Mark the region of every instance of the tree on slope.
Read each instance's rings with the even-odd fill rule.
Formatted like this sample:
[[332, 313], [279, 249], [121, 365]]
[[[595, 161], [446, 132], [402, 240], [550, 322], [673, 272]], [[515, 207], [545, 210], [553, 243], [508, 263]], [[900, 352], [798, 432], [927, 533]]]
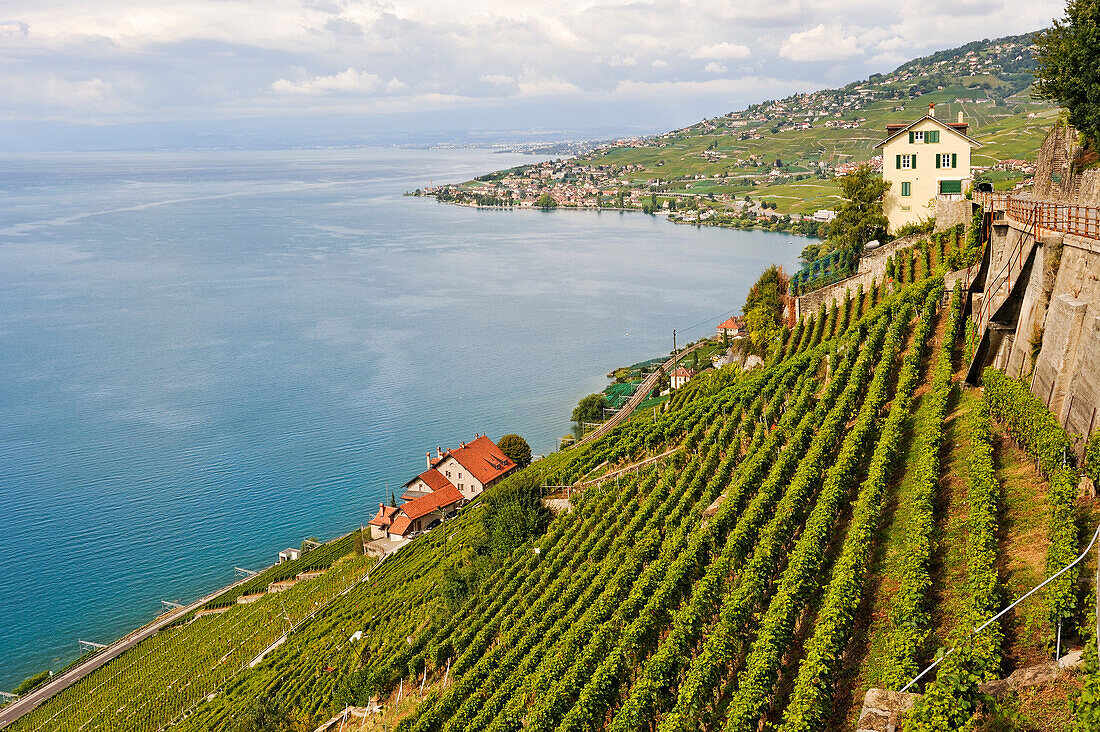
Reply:
[[498, 441], [497, 445], [505, 455], [520, 467], [525, 467], [531, 463], [532, 452], [529, 445], [524, 438], [517, 434], [512, 433], [505, 435]]
[[865, 244], [876, 239], [882, 240], [887, 232], [888, 221], [883, 212], [883, 197], [890, 184], [865, 164], [853, 172], [838, 178], [844, 200], [829, 228], [829, 239], [835, 243], [835, 248], [845, 248], [860, 251]]
[[778, 265], [774, 264], [764, 270], [755, 284], [751, 287], [742, 311], [744, 315], [750, 340], [757, 349], [765, 349], [781, 331], [783, 320], [784, 300], [789, 284], [789, 278]]
[[1081, 132], [1094, 148], [1100, 137], [1100, 23], [1100, 0], [1068, 0], [1066, 8], [1067, 17], [1053, 22], [1052, 27], [1037, 34], [1035, 38], [1038, 68], [1035, 72], [1035, 85], [1041, 97], [1057, 102], [1068, 109], [1070, 123]]
[[608, 404], [606, 396], [601, 393], [599, 394], [591, 394], [582, 398], [572, 413], [572, 421], [580, 425], [585, 422], [592, 423], [602, 421], [603, 415], [603, 410]]

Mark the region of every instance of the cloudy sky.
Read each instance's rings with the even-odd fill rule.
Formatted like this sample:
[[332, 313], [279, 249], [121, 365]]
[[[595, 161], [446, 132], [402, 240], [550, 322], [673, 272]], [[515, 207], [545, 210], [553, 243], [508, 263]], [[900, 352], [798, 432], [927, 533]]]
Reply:
[[323, 119], [327, 116], [409, 119], [410, 115], [431, 118], [434, 125], [502, 129], [500, 122], [549, 128], [591, 125], [627, 129], [659, 129], [722, 113], [754, 101], [845, 82], [891, 68], [912, 57], [974, 40], [1038, 29], [1062, 14], [1063, 0], [565, 0], [393, 0], [0, 0], [0, 121], [110, 125], [155, 122], [199, 124], [230, 120]]

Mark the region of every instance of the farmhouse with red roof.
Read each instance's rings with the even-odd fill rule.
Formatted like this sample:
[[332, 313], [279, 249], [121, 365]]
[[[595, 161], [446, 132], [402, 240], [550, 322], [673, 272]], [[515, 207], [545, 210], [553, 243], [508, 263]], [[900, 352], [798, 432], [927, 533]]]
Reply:
[[731, 317], [717, 326], [717, 334], [718, 338], [727, 337], [734, 340], [745, 336], [745, 325], [742, 319], [735, 317]]
[[518, 466], [504, 454], [494, 442], [483, 434], [470, 443], [462, 443], [459, 448], [444, 451], [437, 449], [437, 454], [434, 458], [428, 452], [427, 461], [429, 469], [433, 468], [443, 475], [447, 481], [456, 487], [466, 500], [471, 499], [496, 483], [515, 470]]
[[672, 372], [670, 380], [671, 389], [674, 390], [680, 388], [688, 382], [696, 373], [693, 369], [687, 368], [680, 366]]

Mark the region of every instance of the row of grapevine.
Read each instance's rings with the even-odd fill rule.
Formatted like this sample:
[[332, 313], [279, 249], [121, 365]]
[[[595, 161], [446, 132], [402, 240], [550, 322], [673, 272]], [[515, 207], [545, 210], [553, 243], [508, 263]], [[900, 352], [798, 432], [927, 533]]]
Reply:
[[781, 732], [811, 732], [824, 726], [829, 709], [842, 654], [853, 626], [855, 613], [864, 597], [865, 582], [873, 539], [883, 509], [885, 492], [896, 469], [906, 422], [911, 408], [913, 393], [920, 376], [920, 366], [931, 329], [941, 288], [935, 288], [927, 297], [922, 315], [913, 335], [912, 345], [904, 357], [892, 403], [870, 462], [870, 468], [860, 490], [852, 521], [815, 624], [813, 634], [805, 646], [805, 658], [800, 666], [792, 694], [782, 718]]
[[834, 407], [823, 400], [817, 412], [804, 424], [815, 432], [807, 450], [799, 444], [785, 470], [774, 475], [776, 488], [783, 484], [785, 490], [778, 504], [762, 504], [758, 520], [764, 525], [745, 534], [744, 551], [752, 553], [747, 565], [739, 574], [739, 580], [730, 584], [722, 595], [720, 616], [687, 667], [672, 710], [661, 720], [660, 730], [680, 730], [693, 729], [706, 708], [714, 701], [713, 695], [733, 663], [738, 639], [749, 622], [754, 608], [769, 586], [770, 580], [783, 557], [783, 550], [801, 521], [828, 457], [840, 439], [844, 425], [865, 392], [870, 368], [885, 329], [884, 320], [874, 329], [864, 349], [851, 348], [850, 353], [859, 353], [851, 379], [845, 383], [843, 376], [843, 361], [831, 386], [843, 385], [844, 390]]
[[933, 369], [931, 389], [924, 397], [930, 404], [925, 414], [926, 421], [915, 451], [916, 458], [909, 467], [915, 476], [915, 484], [910, 498], [911, 516], [906, 531], [907, 538], [902, 563], [902, 577], [890, 614], [891, 630], [888, 645], [885, 677], [888, 688], [900, 689], [915, 675], [930, 632], [930, 593], [932, 585], [931, 564], [935, 526], [934, 521], [935, 502], [940, 473], [941, 450], [944, 434], [944, 420], [953, 387], [953, 351], [958, 332], [961, 307], [961, 292], [957, 283], [945, 322], [944, 337]]
[[[483, 665], [480, 669], [476, 669], [449, 689], [436, 701], [428, 700], [417, 713], [417, 719], [407, 719], [407, 726], [416, 726], [430, 728], [446, 715], [457, 705], [463, 695], [464, 689], [476, 689], [489, 669]], [[589, 608], [603, 608], [624, 600], [623, 594], [629, 592], [638, 572], [642, 571], [641, 565], [636, 563], [631, 566], [619, 563], [615, 577], [608, 585], [603, 601], [592, 602]], [[682, 507], [688, 504], [684, 499], [686, 491], [678, 496], [673, 485], [668, 485], [669, 502], [676, 497], [680, 498], [678, 504]], [[679, 476], [685, 478], [683, 482], [677, 481], [683, 489], [688, 488], [684, 483], [695, 484], [694, 473], [690, 468]], [[621, 537], [632, 537], [643, 530], [643, 526], [634, 526], [627, 530], [617, 534]], [[672, 506], [667, 505], [660, 511], [656, 511], [649, 516], [660, 515], [664, 518], [673, 518], [667, 515], [673, 513]], [[709, 461], [719, 452], [717, 446], [711, 444], [711, 449], [707, 451]], [[702, 456], [695, 456], [691, 462], [698, 464], [702, 461]], [[677, 524], [670, 520], [667, 526], [670, 530]], [[648, 535], [658, 540], [659, 535], [649, 532]], [[576, 627], [585, 625], [583, 617]], [[498, 643], [497, 647], [505, 647], [508, 643]], [[459, 667], [456, 671], [456, 677], [463, 671]], [[672, 547], [676, 545], [675, 540], [668, 546]], [[611, 566], [616, 566], [616, 562], [610, 562]], [[462, 685], [463, 689], [455, 690]]]
[[[1074, 463], [1074, 453], [1071, 440], [1054, 415], [1032, 394], [1026, 383], [1006, 376], [1003, 372], [991, 367], [983, 372], [982, 382], [991, 415], [1004, 425], [1009, 434], [1031, 455], [1050, 482], [1048, 497], [1048, 523], [1049, 543], [1046, 562], [1048, 576], [1072, 561], [1077, 553], [1077, 532], [1074, 502], [1076, 497], [1078, 473]], [[1077, 568], [1073, 568], [1046, 587], [1049, 617], [1054, 624], [1072, 616], [1076, 603]]]
[[875, 432], [879, 412], [889, 397], [892, 367], [907, 321], [896, 317], [890, 330], [880, 361], [854, 425], [848, 429], [838, 454], [828, 469], [818, 498], [789, 557], [787, 567], [780, 576], [776, 591], [761, 620], [744, 667], [737, 679], [737, 687], [729, 702], [724, 730], [754, 730], [770, 699], [782, 661], [794, 639], [796, 621], [819, 586], [820, 575], [829, 541]]

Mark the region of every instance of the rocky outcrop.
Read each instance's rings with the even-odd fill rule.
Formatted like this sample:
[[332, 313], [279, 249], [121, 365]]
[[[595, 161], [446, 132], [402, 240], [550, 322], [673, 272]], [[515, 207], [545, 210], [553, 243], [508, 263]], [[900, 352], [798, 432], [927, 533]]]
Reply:
[[1100, 206], [1100, 167], [1090, 164], [1096, 152], [1083, 150], [1078, 132], [1073, 127], [1066, 125], [1056, 125], [1048, 135], [1039, 151], [1034, 178], [1034, 197], [1038, 200], [1056, 201], [1089, 206]]
[[[865, 694], [863, 707], [857, 726], [857, 732], [898, 732], [903, 728], [903, 716], [911, 710], [921, 695], [872, 688]], [[1063, 673], [1077, 670], [1082, 667], [1082, 655], [1079, 649], [1064, 655], [1060, 660], [1016, 670], [1006, 678], [980, 684], [978, 689], [983, 693], [1000, 698], [1025, 688], [1044, 684], [1054, 680]]]

